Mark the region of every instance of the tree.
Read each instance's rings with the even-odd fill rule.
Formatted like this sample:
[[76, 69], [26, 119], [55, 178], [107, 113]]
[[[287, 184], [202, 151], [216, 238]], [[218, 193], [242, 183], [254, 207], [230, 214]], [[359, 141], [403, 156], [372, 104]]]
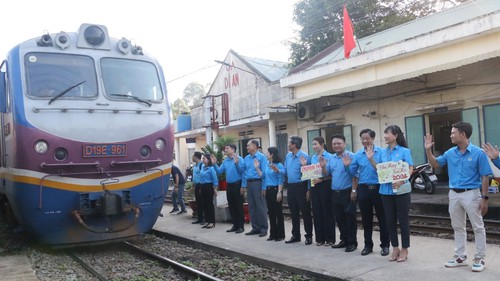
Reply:
[[467, 1], [468, 0], [408, 0], [404, 1], [390, 0], [301, 0], [295, 4], [293, 16], [293, 20], [301, 27], [297, 40], [289, 42], [291, 53], [291, 66], [294, 67], [306, 61], [336, 42], [341, 42], [343, 37], [342, 24], [342, 12], [343, 6], [345, 3], [354, 26], [355, 36], [360, 39], [367, 36], [418, 18], [425, 16]]
[[184, 100], [183, 100], [179, 98], [175, 100], [172, 105], [171, 108], [173, 115], [173, 119], [177, 119], [178, 116], [182, 113], [188, 113], [190, 112], [190, 108], [189, 107]]
[[182, 99], [187, 105], [191, 107], [195, 107], [199, 106], [203, 104], [203, 98], [205, 95], [205, 87], [199, 83], [195, 82], [192, 82], [186, 86], [183, 92], [183, 95]]

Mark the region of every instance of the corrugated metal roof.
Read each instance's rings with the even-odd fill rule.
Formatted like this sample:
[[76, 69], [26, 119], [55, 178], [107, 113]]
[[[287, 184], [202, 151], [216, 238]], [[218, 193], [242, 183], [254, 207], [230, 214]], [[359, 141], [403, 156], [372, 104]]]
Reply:
[[[426, 16], [392, 28], [374, 34], [357, 40], [355, 44], [359, 45], [351, 53], [351, 57], [358, 55], [361, 51], [366, 52], [400, 42], [425, 34], [477, 18], [489, 14], [500, 11], [500, 0], [477, 0], [465, 3], [432, 15]], [[340, 47], [332, 50], [310, 67], [311, 68], [345, 59], [344, 58], [343, 44]]]
[[278, 81], [282, 78], [287, 75], [288, 71], [288, 67], [287, 63], [283, 62], [267, 60], [258, 58], [253, 58], [240, 55], [240, 59], [241, 58], [248, 64], [257, 71], [269, 81], [274, 82]]

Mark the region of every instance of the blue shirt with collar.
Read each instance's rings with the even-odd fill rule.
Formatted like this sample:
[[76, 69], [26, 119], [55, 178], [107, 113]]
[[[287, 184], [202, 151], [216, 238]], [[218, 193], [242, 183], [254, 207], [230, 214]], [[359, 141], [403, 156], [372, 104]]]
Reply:
[[276, 186], [283, 185], [284, 181], [283, 176], [284, 167], [283, 164], [279, 163], [274, 163], [278, 169], [279, 171], [280, 172], [275, 172], [270, 166], [271, 164], [268, 165], [265, 171], [265, 182], [266, 188], [270, 186]]
[[464, 189], [467, 188], [481, 188], [482, 184], [481, 177], [491, 175], [492, 171], [488, 161], [487, 155], [485, 154], [483, 150], [469, 142], [469, 144], [463, 154], [461, 152], [458, 146], [453, 147], [448, 150], [442, 155], [436, 158], [437, 161], [440, 166], [448, 165], [449, 185], [450, 188]]
[[343, 155], [347, 154], [352, 160], [355, 154], [346, 150], [341, 157], [336, 153], [332, 154], [325, 167], [327, 174], [332, 176], [332, 182], [331, 186], [332, 190], [343, 190], [352, 187], [352, 178], [353, 176], [350, 171], [349, 167], [345, 167], [342, 159]]
[[214, 167], [212, 166], [203, 166], [200, 173], [200, 183], [203, 184], [212, 183], [214, 187], [215, 186], [218, 186], [218, 180], [216, 172]]
[[[311, 164], [315, 164], [319, 163], [319, 158], [318, 154], [315, 154], [311, 156]], [[333, 155], [324, 149], [321, 155], [324, 158], [328, 161], [328, 159]]]
[[[247, 180], [252, 179], [262, 179], [262, 184], [261, 189], [264, 190], [266, 189], [265, 180], [265, 170], [268, 165], [268, 161], [266, 156], [262, 152], [257, 151], [254, 155], [249, 154], [245, 157], [243, 162], [245, 171], [243, 175], [242, 185], [243, 189], [247, 187]], [[259, 168], [262, 173], [262, 176], [259, 176], [255, 168], [254, 163], [254, 159], [257, 159], [259, 162]]]
[[[350, 171], [355, 177], [359, 178], [359, 184], [365, 184], [367, 185], [378, 184], [378, 177], [376, 169], [373, 166], [366, 155], [365, 147], [355, 153], [351, 164], [349, 167]], [[381, 162], [382, 148], [374, 145], [373, 148], [374, 153], [373, 158], [376, 164]]]
[[310, 164], [310, 157], [306, 153], [301, 150], [299, 150], [295, 155], [291, 152], [289, 152], [286, 156], [283, 174], [287, 176], [287, 180], [290, 184], [303, 182], [302, 181], [304, 180], [301, 180], [302, 175], [301, 170], [302, 165], [300, 159], [303, 155], [307, 160], [307, 164]]
[[498, 168], [500, 169], [500, 157], [494, 160], [492, 160], [493, 164]]
[[226, 179], [227, 183], [234, 183], [242, 180], [242, 175], [245, 169], [244, 166], [244, 161], [242, 157], [238, 156], [238, 163], [237, 165], [232, 157], [226, 157], [222, 163], [220, 167], [216, 164], [214, 164], [214, 168], [218, 174], [226, 173]]
[[200, 183], [200, 176], [201, 170], [203, 166], [203, 164], [200, 160], [200, 162], [196, 163], [194, 167], [193, 168], [193, 180], [192, 178], [193, 183], [197, 184]]
[[[405, 162], [410, 166], [413, 166], [413, 162], [410, 149], [397, 145], [391, 150], [389, 146], [386, 148], [381, 150], [381, 162], [387, 162], [392, 161], [397, 162], [401, 160]], [[395, 195], [392, 190], [392, 183], [385, 183], [380, 185], [379, 193], [385, 195]]]

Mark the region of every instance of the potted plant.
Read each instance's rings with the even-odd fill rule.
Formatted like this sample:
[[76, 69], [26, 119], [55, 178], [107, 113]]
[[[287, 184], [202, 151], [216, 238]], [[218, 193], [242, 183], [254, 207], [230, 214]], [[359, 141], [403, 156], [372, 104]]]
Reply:
[[[215, 155], [215, 156], [217, 160], [217, 165], [221, 165], [224, 159], [224, 149], [227, 145], [236, 143], [236, 137], [235, 137], [231, 135], [227, 135], [225, 136], [221, 136], [215, 141], [214, 142], [216, 149], [213, 149], [215, 148], [208, 145], [207, 145], [203, 148], [202, 149], [203, 153], [207, 153]], [[227, 185], [226, 181], [226, 177], [225, 173], [218, 175], [219, 183], [219, 190], [226, 190]]]
[[185, 195], [185, 203], [186, 201], [193, 212], [192, 215], [193, 218], [196, 217], [197, 205], [196, 206], [195, 192], [195, 188], [193, 182], [189, 181], [188, 180], [185, 184], [184, 197]]

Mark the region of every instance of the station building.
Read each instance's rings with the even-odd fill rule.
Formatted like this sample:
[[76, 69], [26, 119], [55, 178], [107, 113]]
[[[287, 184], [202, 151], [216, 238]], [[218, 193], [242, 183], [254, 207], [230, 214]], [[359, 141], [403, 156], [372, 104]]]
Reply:
[[[435, 154], [439, 155], [451, 147], [450, 137], [451, 125], [459, 120], [469, 122], [475, 127], [471, 140], [476, 146], [486, 142], [500, 145], [500, 0], [479, 0], [469, 2], [435, 14], [412, 21], [358, 40], [350, 58], [345, 60], [342, 42], [336, 43], [306, 62], [291, 70], [279, 80], [281, 88], [255, 71], [259, 62], [246, 60], [231, 51], [223, 62], [249, 71], [222, 66], [208, 95], [229, 93], [229, 124], [214, 131], [214, 136], [232, 134], [239, 138], [240, 156], [246, 153], [244, 148], [248, 139], [259, 138], [264, 149], [273, 144], [285, 153], [287, 137], [297, 134], [304, 139], [303, 150], [312, 154], [311, 140], [318, 135], [324, 136], [331, 152], [330, 137], [339, 132], [347, 138], [347, 150], [356, 151], [362, 148], [358, 135], [363, 128], [370, 128], [377, 133], [376, 144], [384, 147], [383, 131], [388, 125], [395, 124], [402, 127], [416, 165], [426, 162], [423, 140], [425, 133], [433, 134], [435, 141]], [[193, 127], [190, 131], [176, 133], [176, 151], [182, 151], [180, 138], [196, 138], [195, 150], [207, 143], [203, 129]], [[447, 180], [446, 169], [436, 171], [440, 180]], [[193, 114], [193, 123], [202, 123], [203, 117]], [[238, 80], [238, 87], [233, 87], [234, 73], [239, 73]]]

